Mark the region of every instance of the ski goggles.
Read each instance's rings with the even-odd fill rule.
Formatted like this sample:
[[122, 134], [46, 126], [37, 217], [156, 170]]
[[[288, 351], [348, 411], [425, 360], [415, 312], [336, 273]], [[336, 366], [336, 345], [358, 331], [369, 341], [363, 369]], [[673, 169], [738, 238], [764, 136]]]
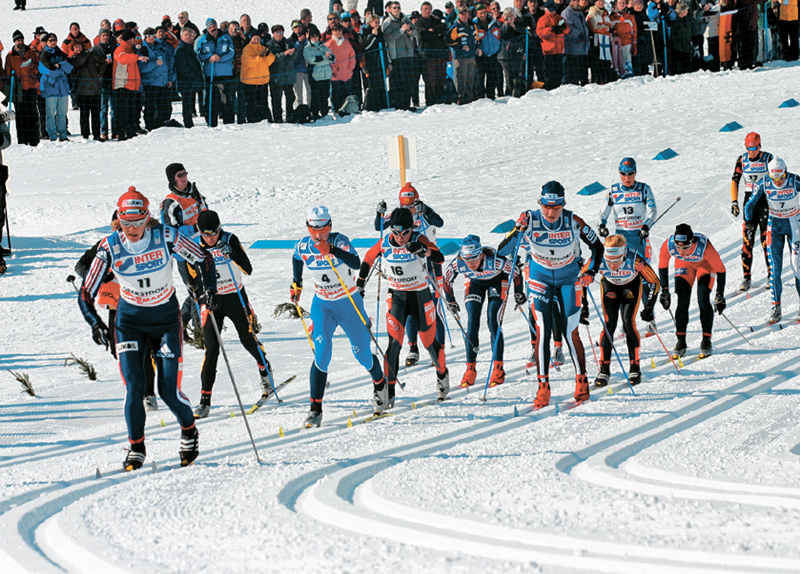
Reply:
[[759, 145], [751, 146], [746, 146], [746, 149], [749, 151], [756, 151], [761, 148], [760, 143]]
[[391, 228], [391, 232], [393, 235], [406, 237], [405, 236], [410, 236], [412, 229], [404, 229], [403, 227], [399, 226], [392, 226]]
[[148, 222], [149, 218], [149, 214], [143, 217], [143, 218], [135, 220], [130, 220], [119, 218], [120, 225], [126, 227], [131, 227], [138, 228], [144, 226]]
[[213, 230], [200, 230], [200, 233], [205, 236], [212, 236], [217, 234], [221, 231], [221, 227]]
[[785, 171], [775, 172], [770, 171], [769, 175], [772, 180], [775, 181], [779, 181], [785, 178], [787, 173], [787, 171], [783, 170]]
[[321, 222], [307, 222], [307, 226], [309, 230], [320, 231], [330, 230], [332, 224], [330, 220], [323, 223]]

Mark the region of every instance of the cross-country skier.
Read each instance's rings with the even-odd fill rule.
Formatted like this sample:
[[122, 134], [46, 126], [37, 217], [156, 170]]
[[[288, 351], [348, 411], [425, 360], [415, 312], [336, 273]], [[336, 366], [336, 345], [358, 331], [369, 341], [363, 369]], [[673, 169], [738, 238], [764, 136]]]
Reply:
[[[198, 191], [195, 183], [189, 181], [187, 169], [180, 163], [172, 163], [165, 168], [169, 191], [160, 206], [162, 222], [166, 225], [177, 228], [187, 237], [192, 237], [196, 231], [195, 225], [200, 213], [208, 209], [205, 198]], [[194, 301], [196, 297], [197, 286], [192, 282], [186, 263], [178, 256], [176, 260], [180, 278], [190, 292], [180, 308], [184, 327], [188, 327], [191, 318], [197, 314], [194, 305]], [[186, 337], [188, 339], [188, 331]]]
[[[314, 297], [310, 308], [315, 358], [310, 371], [310, 411], [305, 424], [305, 428], [320, 427], [322, 420], [322, 403], [328, 375], [328, 368], [332, 355], [332, 337], [337, 326], [341, 326], [349, 338], [353, 352], [358, 362], [369, 371], [373, 384], [373, 406], [377, 414], [388, 408], [388, 388], [382, 372], [379, 359], [370, 352], [371, 335], [361, 319], [367, 317], [362, 298], [354, 283], [354, 270], [358, 270], [361, 263], [358, 255], [347, 236], [337, 232], [332, 232], [332, 221], [327, 207], [321, 206], [309, 209], [306, 223], [309, 235], [296, 242], [293, 258], [293, 281], [290, 291], [290, 298], [293, 303], [299, 304], [303, 286], [303, 267], [308, 269], [314, 281]], [[339, 280], [340, 275], [345, 285]]]
[[[477, 376], [476, 361], [479, 342], [480, 316], [484, 302], [487, 302], [486, 315], [490, 333], [490, 343], [497, 345], [489, 386], [495, 386], [503, 383], [505, 379], [505, 372], [503, 367], [504, 343], [502, 332], [498, 334], [502, 309], [507, 297], [509, 277], [512, 269], [510, 260], [495, 253], [495, 249], [482, 246], [480, 238], [476, 235], [469, 235], [461, 241], [459, 253], [446, 268], [444, 279], [444, 296], [448, 305], [454, 313], [459, 313], [459, 306], [453, 294], [453, 282], [460, 273], [464, 276], [465, 290], [464, 302], [468, 319], [467, 331], [466, 370], [461, 381], [461, 387], [468, 387], [474, 384]], [[515, 302], [521, 305], [527, 301], [520, 274], [515, 272], [514, 279]]]
[[754, 229], [757, 222], [759, 202], [766, 200], [768, 207], [768, 224], [767, 229], [769, 264], [772, 271], [770, 278], [770, 286], [773, 306], [768, 323], [773, 324], [780, 321], [782, 317], [781, 303], [782, 287], [781, 272], [782, 274], [784, 244], [788, 243], [790, 250], [790, 265], [794, 273], [796, 289], [800, 295], [800, 266], [797, 261], [800, 255], [800, 179], [796, 174], [788, 172], [784, 161], [776, 156], [768, 164], [768, 177], [762, 179], [757, 185], [753, 194], [744, 206], [745, 226]]
[[[424, 235], [436, 246], [437, 229], [444, 225], [443, 218], [432, 208], [420, 200], [419, 193], [411, 183], [406, 183], [399, 192], [399, 206], [408, 208], [414, 219], [414, 230]], [[418, 336], [418, 326], [414, 317], [410, 314], [405, 324], [406, 334], [409, 344], [409, 352], [406, 357], [406, 366], [413, 366], [419, 361]], [[434, 301], [438, 301], [437, 287], [441, 291], [443, 278], [442, 265], [434, 263], [429, 259], [427, 264], [429, 275], [429, 281], [436, 281], [436, 288], [430, 285]], [[375, 230], [380, 232], [382, 219], [385, 230], [388, 225], [389, 215], [386, 215], [387, 207], [386, 202], [382, 200], [378, 203], [374, 223]], [[439, 343], [444, 345], [444, 324], [438, 312], [445, 312], [437, 307], [436, 338]]]
[[[653, 322], [653, 311], [661, 285], [654, 270], [637, 251], [628, 250], [625, 237], [619, 234], [605, 238], [603, 260], [598, 271], [603, 277], [601, 281], [601, 295], [604, 319], [608, 331], [604, 330], [601, 339], [601, 360], [600, 371], [595, 381], [595, 387], [604, 387], [609, 383], [612, 352], [612, 342], [620, 317], [626, 337], [630, 364], [629, 377], [632, 386], [641, 382], [641, 375], [639, 351], [640, 347], [640, 338], [636, 323], [636, 314], [643, 297], [643, 282], [650, 285], [649, 293], [641, 313], [642, 321]], [[586, 267], [591, 266], [591, 260]]]
[[[7, 210], [7, 189], [6, 184], [8, 179], [9, 173], [8, 167], [5, 163], [3, 156], [2, 151], [10, 146], [11, 142], [10, 127], [10, 121], [15, 118], [15, 113], [0, 103], [0, 276], [6, 271], [7, 266], [3, 256], [12, 252], [2, 247], [3, 229], [8, 225]], [[7, 234], [11, 232], [6, 229]]]
[[115, 324], [117, 353], [121, 375], [126, 388], [125, 414], [131, 446], [123, 465], [126, 471], [142, 468], [145, 458], [145, 413], [143, 405], [144, 381], [143, 363], [146, 339], [157, 349], [158, 392], [162, 399], [178, 420], [181, 427], [180, 461], [182, 466], [191, 464], [198, 456], [198, 435], [189, 399], [181, 392], [182, 344], [179, 308], [172, 280], [173, 268], [173, 254], [178, 254], [190, 262], [201, 266], [204, 302], [209, 311], [216, 309], [216, 279], [213, 258], [178, 230], [158, 223], [150, 217], [148, 199], [132, 187], [118, 199], [117, 205], [120, 228], [102, 240], [80, 292], [79, 305], [86, 321], [91, 325], [93, 341], [101, 345], [109, 346], [108, 328], [95, 311], [94, 299], [108, 270], [112, 268], [120, 284], [120, 298]]
[[[768, 164], [773, 158], [773, 154], [761, 150], [761, 139], [759, 134], [751, 131], [745, 138], [746, 152], [740, 155], [737, 159], [731, 182], [730, 192], [731, 196], [731, 214], [737, 218], [740, 212], [739, 201], [739, 182], [744, 179], [744, 199], [742, 206], [746, 205], [758, 186], [764, 179], [768, 171]], [[749, 291], [752, 280], [752, 266], [754, 243], [756, 228], [760, 229], [760, 239], [769, 278], [771, 271], [769, 256], [767, 227], [769, 211], [766, 198], [762, 197], [754, 204], [752, 216], [753, 224], [749, 226], [744, 222], [743, 227], [743, 239], [741, 256], [743, 272], [743, 280], [738, 291]]]
[[[200, 213], [197, 222], [199, 233], [195, 235], [194, 240], [214, 257], [217, 276], [217, 291], [219, 307], [213, 314], [218, 328], [222, 329], [225, 318], [229, 318], [234, 325], [240, 341], [256, 362], [261, 380], [262, 398], [266, 399], [274, 392], [268, 375], [269, 363], [263, 364], [262, 356], [264, 352], [253, 330], [253, 314], [242, 281], [242, 273], [249, 276], [252, 272], [252, 265], [237, 236], [221, 229], [220, 219], [216, 212], [208, 210]], [[212, 391], [215, 382], [220, 348], [213, 325], [207, 313], [202, 317], [205, 354], [201, 372], [201, 380], [202, 388], [200, 402], [194, 411], [195, 418], [206, 418], [210, 411]], [[190, 274], [195, 274], [190, 267]], [[242, 299], [247, 309], [242, 306]]]
[[[565, 209], [565, 190], [558, 181], [549, 181], [542, 187], [539, 209], [525, 211], [519, 216], [515, 230], [501, 244], [499, 252], [507, 255], [516, 243], [517, 234], [523, 233], [521, 247], [530, 252], [530, 277], [528, 283], [528, 294], [537, 331], [535, 339], [539, 387], [534, 404], [535, 409], [549, 405], [550, 396], [549, 369], [550, 358], [549, 347], [555, 305], [576, 371], [575, 400], [580, 401], [589, 399], [589, 386], [587, 381], [584, 348], [578, 333], [581, 299], [581, 285], [588, 286], [592, 281], [602, 261], [603, 246], [593, 229], [579, 216]], [[581, 273], [579, 239], [591, 248], [593, 265]]]
[[[712, 334], [715, 309], [720, 315], [726, 307], [724, 292], [726, 277], [726, 267], [722, 262], [718, 253], [708, 238], [700, 234], [695, 234], [688, 224], [682, 223], [677, 226], [674, 233], [661, 246], [659, 261], [659, 275], [662, 289], [660, 297], [660, 302], [665, 310], [669, 309], [671, 302], [671, 296], [669, 288], [669, 264], [671, 258], [675, 258], [675, 290], [677, 297], [675, 316], [677, 342], [672, 354], [674, 359], [683, 357], [687, 351], [686, 330], [688, 324], [690, 297], [695, 280], [697, 280], [697, 296], [702, 332], [700, 355], [704, 358], [712, 353]], [[716, 277], [716, 293], [713, 306], [709, 300], [713, 286]]]
[[[634, 157], [624, 157], [619, 164], [620, 183], [613, 183], [607, 195], [607, 202], [598, 227], [598, 234], [604, 238], [610, 234], [606, 224], [613, 211], [615, 226], [615, 233], [625, 238], [628, 251], [638, 252], [645, 262], [650, 263], [652, 255], [649, 239], [650, 229], [657, 216], [657, 208], [653, 192], [649, 185], [636, 180], [637, 166]], [[644, 284], [643, 298], [648, 299], [648, 287]], [[655, 333], [655, 327], [648, 323], [648, 332]]]
[[389, 401], [393, 403], [395, 387], [406, 320], [409, 315], [414, 316], [420, 329], [419, 334], [422, 343], [429, 352], [436, 368], [437, 378], [436, 385], [439, 399], [444, 400], [449, 392], [449, 373], [445, 363], [444, 347], [435, 337], [436, 313], [435, 304], [428, 286], [428, 275], [427, 260], [440, 264], [444, 262], [444, 256], [430, 240], [414, 229], [413, 213], [405, 207], [398, 207], [392, 213], [389, 220], [389, 232], [366, 253], [360, 271], [357, 284], [362, 290], [370, 270], [378, 256], [382, 256], [389, 287], [386, 316], [389, 344], [386, 352], [385, 373], [389, 383]]

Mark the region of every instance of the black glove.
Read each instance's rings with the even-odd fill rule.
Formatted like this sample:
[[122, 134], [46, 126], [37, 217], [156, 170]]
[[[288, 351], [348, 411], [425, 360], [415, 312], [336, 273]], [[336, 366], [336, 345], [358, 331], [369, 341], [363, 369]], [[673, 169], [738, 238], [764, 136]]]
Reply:
[[226, 239], [224, 241], [221, 235], [216, 245], [216, 247], [226, 258], [230, 258], [232, 254], [232, 248]]
[[107, 326], [101, 321], [92, 327], [92, 337], [94, 342], [98, 345], [102, 345], [108, 350], [110, 346], [109, 333]]
[[739, 206], [738, 201], [735, 200], [731, 202], [731, 213], [734, 217], [738, 217], [740, 213], [740, 210]]
[[322, 62], [324, 58], [320, 55], [319, 55], [315, 57], [315, 62]]
[[364, 279], [360, 277], [356, 280], [356, 287], [358, 292], [363, 296], [365, 292], [365, 279]]
[[652, 322], [654, 319], [654, 311], [653, 306], [648, 304], [642, 310], [640, 314], [642, 321], [647, 322]]
[[418, 211], [423, 214], [425, 214], [428, 212], [429, 208], [424, 202], [420, 201], [416, 201], [414, 205], [417, 210]]
[[521, 292], [515, 292], [514, 295], [515, 302], [519, 305], [523, 305], [527, 302], [527, 298], [525, 294]]
[[722, 314], [726, 307], [726, 300], [723, 293], [717, 292], [715, 297], [714, 304], [714, 308], [718, 314]]
[[645, 225], [643, 225], [639, 232], [639, 235], [640, 239], [644, 240], [648, 238], [649, 236], [649, 226]]
[[669, 309], [671, 302], [671, 297], [670, 292], [665, 289], [661, 293], [660, 298], [660, 302], [662, 306], [665, 310]]
[[203, 301], [205, 305], [207, 310], [213, 312], [220, 308], [220, 302], [216, 292], [211, 290], [206, 290], [203, 295]]
[[598, 233], [601, 237], [605, 238], [609, 235], [609, 231], [607, 227], [604, 223], [600, 223], [598, 227]]
[[407, 243], [405, 247], [410, 253], [415, 255], [424, 254], [427, 249], [421, 242], [417, 241], [412, 241]]
[[377, 213], [382, 215], [386, 213], [387, 209], [387, 205], [385, 201], [381, 200], [377, 205], [376, 209]]
[[454, 301], [447, 301], [447, 304], [449, 308], [453, 314], [457, 314], [460, 312], [460, 308], [457, 302], [458, 301], [452, 300]]

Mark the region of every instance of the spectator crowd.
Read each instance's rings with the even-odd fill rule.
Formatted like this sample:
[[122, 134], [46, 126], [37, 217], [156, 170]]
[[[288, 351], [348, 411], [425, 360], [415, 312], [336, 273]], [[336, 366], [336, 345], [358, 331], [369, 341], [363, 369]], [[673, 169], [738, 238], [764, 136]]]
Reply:
[[[22, 31], [14, 31], [0, 76], [0, 87], [16, 113], [17, 143], [36, 146], [41, 139], [68, 141], [67, 112], [71, 106], [79, 111], [81, 137], [100, 141], [128, 139], [165, 126], [192, 128], [198, 120], [211, 127], [219, 123], [312, 122], [333, 112], [343, 114], [391, 108], [413, 110], [421, 105], [421, 82], [424, 105], [467, 103], [481, 98], [518, 97], [533, 88], [555, 89], [563, 84], [606, 83], [644, 74], [671, 75], [703, 70], [749, 69], [771, 59], [798, 60], [798, 0], [648, 0], [515, 0], [505, 9], [495, 0], [483, 4], [472, 0], [447, 1], [440, 10], [426, 1], [407, 15], [398, 1], [368, 2], [363, 15], [332, 0], [325, 23], [315, 24], [311, 11], [304, 8], [287, 29], [281, 24], [254, 23], [248, 14], [229, 20], [206, 19], [202, 30], [182, 11], [175, 22], [165, 15], [157, 26], [140, 29], [136, 22], [102, 20], [93, 40], [73, 21], [63, 38], [39, 26], [28, 39]], [[173, 105], [179, 105], [181, 122], [173, 118]]]

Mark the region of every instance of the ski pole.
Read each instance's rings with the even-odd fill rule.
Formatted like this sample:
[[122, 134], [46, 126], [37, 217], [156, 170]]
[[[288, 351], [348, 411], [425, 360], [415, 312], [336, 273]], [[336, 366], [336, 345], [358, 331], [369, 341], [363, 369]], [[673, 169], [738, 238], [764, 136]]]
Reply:
[[[388, 361], [375, 336], [370, 329], [368, 323], [359, 309], [346, 286], [338, 270], [332, 261], [329, 254], [325, 254], [325, 257], [338, 279], [343, 289], [357, 313], [362, 322], [367, 329], [372, 340], [383, 359], [388, 365]], [[397, 382], [402, 388], [405, 388], [405, 384], [398, 379]]]
[[753, 346], [752, 342], [750, 342], [734, 324], [722, 313], [719, 314], [729, 323], [729, 324], [749, 345]]
[[[504, 300], [499, 311], [497, 332], [494, 338], [492, 353], [492, 365], [494, 365], [497, 351], [497, 345], [502, 332], [502, 322], [507, 301]], [[513, 281], [516, 270], [516, 266], [519, 250], [524, 233], [519, 231], [516, 245], [514, 251], [514, 256], [512, 262], [512, 266], [508, 282], [509, 287], [513, 285]], [[483, 395], [480, 399], [485, 402], [491, 376], [492, 368], [488, 369]]]
[[[379, 270], [378, 279], [378, 284], [376, 302], [376, 327], [375, 332], [379, 334], [380, 314], [380, 308], [381, 286], [381, 275]], [[380, 231], [380, 239], [382, 245], [384, 236], [384, 218], [381, 214]], [[377, 265], [373, 266], [373, 269], [382, 265], [382, 260], [383, 259], [379, 260]]]
[[211, 126], [212, 111], [213, 101], [213, 92], [214, 66], [214, 62], [211, 62], [210, 73], [209, 91], [208, 108], [208, 126]]
[[593, 352], [593, 354], [597, 368], [600, 369], [600, 365], [595, 348], [588, 325], [584, 325], [587, 332], [587, 336], [588, 340]]
[[221, 338], [217, 323], [213, 312], [209, 311], [209, 316], [227, 368], [235, 393], [251, 442], [258, 463], [261, 463], [257, 449], [246, 415], [234, 377], [227, 355], [226, 351]]
[[677, 333], [677, 323], [674, 315], [671, 309], [668, 309], [669, 312], [676, 330]]
[[672, 357], [672, 355], [668, 350], [661, 337], [660, 338], [660, 334], [656, 331], [655, 333], [658, 339], [665, 351], [668, 357], [679, 374], [682, 374], [678, 366], [675, 361]]
[[[278, 395], [276, 390], [273, 376], [269, 364], [266, 359], [261, 345], [255, 333], [251, 330], [253, 336], [256, 341], [258, 350], [266, 371], [274, 394], [278, 403], [282, 402]], [[246, 316], [248, 315], [248, 309], [246, 305], [237, 281], [235, 279], [232, 266], [229, 258], [226, 255], [225, 260], [234, 284], [237, 294]]]
[[678, 196], [673, 202], [673, 203], [666, 208], [656, 219], [650, 227], [652, 227], [656, 223], [671, 209], [679, 202], [681, 198]]
[[10, 254], [13, 251], [12, 246], [12, 238], [10, 228], [10, 223], [8, 213], [8, 205], [6, 201], [4, 212], [5, 225], [8, 245], [8, 250]]
[[603, 327], [605, 334], [608, 339], [612, 349], [619, 363], [623, 373], [625, 375], [626, 381], [633, 395], [637, 396], [630, 382], [629, 376], [614, 345], [613, 340], [608, 330], [605, 322], [598, 308], [590, 289], [588, 287], [586, 290], [589, 295], [598, 317]]
[[66, 281], [70, 283], [76, 292], [77, 293], [81, 292], [75, 283], [76, 278], [75, 276], [71, 274], [67, 276]]

